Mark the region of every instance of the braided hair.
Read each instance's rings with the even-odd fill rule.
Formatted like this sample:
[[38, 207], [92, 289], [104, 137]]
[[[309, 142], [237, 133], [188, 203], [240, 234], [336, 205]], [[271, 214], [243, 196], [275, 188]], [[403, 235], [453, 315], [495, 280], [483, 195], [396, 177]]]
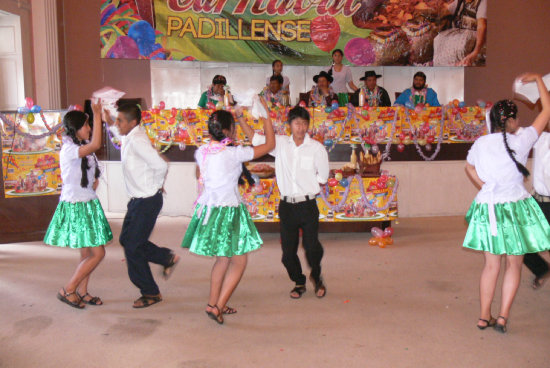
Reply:
[[[230, 112], [223, 110], [217, 110], [211, 114], [208, 120], [208, 129], [209, 133], [213, 139], [220, 142], [227, 137], [223, 131], [224, 130], [231, 131], [235, 124], [234, 116]], [[245, 182], [244, 179], [251, 185], [256, 184], [250, 172], [247, 168], [243, 162], [242, 167], [242, 174], [238, 181], [239, 185], [244, 185]], [[230, 146], [234, 146], [231, 142]]]
[[[81, 141], [76, 135], [77, 131], [81, 129], [88, 120], [88, 115], [80, 111], [74, 110], [66, 113], [63, 119], [63, 124], [65, 133], [76, 145], [81, 146], [87, 143], [87, 140]], [[90, 167], [88, 163], [88, 156], [81, 157], [81, 171], [82, 173], [80, 185], [84, 188], [88, 187], [89, 183], [87, 171]], [[97, 157], [92, 153], [91, 155], [94, 160], [95, 169], [94, 176], [95, 179], [99, 178], [100, 172], [98, 165]]]
[[512, 100], [499, 100], [492, 108], [490, 112], [491, 128], [491, 133], [501, 131], [503, 135], [504, 144], [507, 152], [515, 164], [518, 170], [524, 177], [528, 177], [530, 174], [527, 168], [516, 160], [514, 151], [509, 146], [506, 133], [506, 123], [510, 118], [515, 119], [517, 115], [517, 106]]

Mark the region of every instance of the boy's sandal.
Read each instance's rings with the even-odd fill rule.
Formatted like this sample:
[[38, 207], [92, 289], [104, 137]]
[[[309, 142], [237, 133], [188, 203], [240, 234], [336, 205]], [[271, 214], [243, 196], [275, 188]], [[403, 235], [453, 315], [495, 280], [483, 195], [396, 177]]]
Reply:
[[306, 292], [306, 288], [305, 285], [296, 285], [290, 292], [290, 297], [293, 299], [297, 299], [301, 298], [304, 293]]
[[481, 325], [477, 324], [476, 326], [481, 330], [483, 330], [487, 328], [487, 327], [491, 327], [495, 325], [497, 320], [492, 317], [491, 316], [489, 320], [484, 320], [486, 319], [479, 318], [478, 323], [480, 322], [484, 322], [485, 324], [486, 325]]
[[[77, 295], [76, 291], [68, 294], [64, 287], [63, 289], [62, 287], [63, 293], [64, 294], [62, 294], [58, 292], [57, 297], [62, 302], [67, 304], [72, 307], [79, 309], [83, 309], [85, 306], [80, 302], [82, 301], [78, 294]], [[67, 298], [72, 295], [76, 295], [78, 297], [78, 301], [74, 301], [74, 302]]]
[[[77, 292], [76, 294], [82, 299], [80, 300], [86, 304], [100, 306], [98, 305], [103, 305], [103, 304], [102, 300], [98, 297], [97, 296], [93, 297], [88, 293], [81, 295]], [[91, 298], [87, 300], [84, 298], [88, 297]]]
[[134, 301], [133, 308], [145, 308], [162, 301], [162, 296], [160, 294], [152, 296], [144, 295]]
[[[315, 286], [315, 295], [319, 298], [323, 298], [326, 294], [326, 286], [325, 286], [322, 278], [320, 278], [318, 282], [315, 281], [313, 277], [310, 276], [310, 280]], [[318, 293], [321, 289], [322, 291], [322, 295], [319, 295]]]
[[172, 256], [168, 265], [164, 266], [162, 273], [163, 276], [166, 281], [172, 274], [176, 266], [180, 260], [180, 258], [174, 253], [172, 253]]
[[506, 318], [502, 316], [498, 316], [495, 324], [493, 327], [497, 332], [504, 333], [507, 331], [506, 324], [502, 324], [498, 323], [499, 318], [500, 319], [504, 320], [505, 323], [507, 323], [507, 318]]
[[222, 314], [220, 311], [220, 310], [217, 305], [213, 306], [212, 306], [208, 304], [209, 307], [218, 311], [218, 313], [216, 314], [211, 311], [206, 311], [206, 313], [209, 317], [210, 318], [214, 320], [219, 324], [223, 324], [224, 322]]

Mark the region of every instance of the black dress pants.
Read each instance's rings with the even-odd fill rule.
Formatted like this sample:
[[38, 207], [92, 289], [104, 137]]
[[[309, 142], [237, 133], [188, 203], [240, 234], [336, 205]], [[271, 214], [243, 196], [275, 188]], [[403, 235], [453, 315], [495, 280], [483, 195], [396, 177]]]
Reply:
[[165, 266], [169, 265], [172, 255], [171, 249], [159, 247], [148, 240], [152, 232], [163, 204], [162, 192], [160, 191], [153, 196], [145, 198], [132, 198], [127, 205], [128, 209], [123, 224], [119, 240], [124, 249], [129, 277], [133, 284], [140, 289], [141, 295], [157, 295], [160, 291], [152, 275], [149, 262]]
[[[549, 266], [547, 262], [537, 253], [528, 253], [524, 255], [524, 263], [535, 276], [536, 277], [541, 277], [546, 274], [549, 270]], [[549, 223], [550, 221], [550, 202], [537, 202]]]
[[290, 279], [298, 285], [305, 285], [306, 278], [302, 271], [301, 264], [297, 253], [299, 244], [299, 230], [302, 229], [302, 241], [306, 256], [307, 261], [311, 269], [311, 276], [316, 282], [320, 280], [321, 274], [321, 260], [323, 256], [323, 248], [318, 238], [319, 220], [319, 212], [316, 200], [313, 199], [298, 203], [289, 203], [281, 200], [279, 206], [280, 228], [282, 247], [282, 262], [286, 268]]

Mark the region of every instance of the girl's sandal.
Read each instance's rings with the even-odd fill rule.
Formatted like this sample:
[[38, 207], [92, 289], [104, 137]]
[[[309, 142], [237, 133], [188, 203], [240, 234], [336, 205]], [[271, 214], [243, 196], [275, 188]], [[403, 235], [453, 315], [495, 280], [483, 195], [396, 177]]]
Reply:
[[222, 311], [223, 314], [227, 314], [228, 315], [237, 313], [237, 310], [231, 307], [227, 306], [225, 306]]
[[[81, 295], [77, 292], [76, 294], [82, 299], [80, 300], [86, 304], [98, 306], [103, 304], [102, 300], [98, 297], [97, 296], [93, 297], [88, 293]], [[86, 299], [84, 298], [88, 297], [91, 299]]]
[[[69, 293], [64, 289], [66, 288], [62, 288], [63, 292], [63, 294], [59, 292], [58, 291], [57, 298], [62, 302], [67, 304], [72, 307], [79, 309], [83, 309], [85, 307], [81, 302], [82, 300], [76, 292]], [[78, 297], [78, 301], [71, 301], [68, 297], [72, 296], [70, 295], [75, 295]]]
[[[494, 328], [497, 332], [504, 333], [506, 333], [507, 329], [506, 326], [507, 320], [508, 319], [502, 316], [498, 316], [495, 323]], [[505, 324], [502, 324], [498, 323], [498, 320], [500, 319], [504, 320]]]
[[297, 299], [301, 298], [304, 293], [306, 292], [306, 288], [305, 285], [296, 285], [291, 291], [290, 293], [290, 297], [293, 299]]
[[476, 326], [481, 330], [483, 330], [487, 328], [488, 327], [493, 327], [496, 323], [496, 319], [495, 319], [492, 317], [491, 316], [489, 320], [484, 320], [486, 319], [479, 318], [478, 323], [480, 322], [484, 322], [485, 324], [486, 325], [481, 325], [477, 324]]
[[217, 305], [213, 306], [212, 306], [208, 304], [208, 307], [217, 310], [217, 314], [213, 313], [213, 311], [206, 311], [206, 313], [209, 317], [210, 318], [214, 320], [219, 324], [223, 324], [224, 322], [222, 314], [220, 311], [220, 310]]

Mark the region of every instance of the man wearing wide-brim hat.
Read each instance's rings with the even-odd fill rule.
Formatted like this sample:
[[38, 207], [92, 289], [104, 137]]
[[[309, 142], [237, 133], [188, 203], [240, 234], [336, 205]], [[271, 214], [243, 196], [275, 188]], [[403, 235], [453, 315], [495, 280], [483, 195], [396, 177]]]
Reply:
[[334, 101], [338, 102], [338, 96], [334, 92], [330, 84], [332, 83], [333, 79], [332, 75], [331, 75], [325, 71], [321, 71], [321, 72], [313, 77], [313, 81], [316, 83], [309, 92], [301, 96], [300, 100], [306, 102], [307, 106], [312, 107], [323, 107], [331, 106]]
[[368, 70], [370, 71], [366, 71], [364, 76], [360, 78], [360, 81], [363, 81], [363, 85], [352, 95], [351, 99], [351, 103], [355, 106], [359, 106], [359, 97], [362, 89], [365, 96], [365, 102], [364, 106], [383, 107], [387, 107], [391, 106], [391, 102], [389, 96], [387, 92], [384, 88], [377, 85], [377, 79], [381, 77], [381, 75], [377, 74], [372, 70]]

